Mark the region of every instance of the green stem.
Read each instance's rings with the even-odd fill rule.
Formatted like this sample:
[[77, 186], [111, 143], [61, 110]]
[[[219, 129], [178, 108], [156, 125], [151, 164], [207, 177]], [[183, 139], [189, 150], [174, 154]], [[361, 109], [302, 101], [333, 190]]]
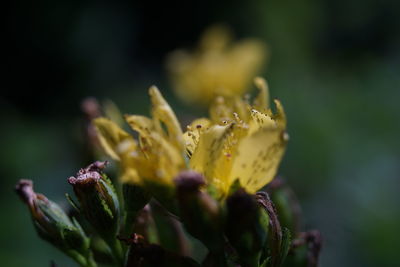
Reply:
[[95, 261], [93, 257], [93, 254], [90, 250], [87, 256], [87, 267], [97, 267], [97, 263]]
[[72, 250], [65, 253], [68, 255], [73, 259], [82, 267], [97, 267], [97, 265], [93, 258], [92, 254], [90, 251], [87, 256], [88, 257], [85, 257], [81, 254], [77, 252]]
[[134, 224], [137, 214], [137, 212], [126, 212], [125, 219], [125, 227], [124, 232], [126, 236], [130, 236], [128, 235], [132, 234], [134, 228]]
[[203, 263], [204, 266], [216, 266], [223, 267], [227, 266], [227, 263], [224, 251], [219, 251], [221, 252], [209, 252], [204, 262]]
[[114, 259], [119, 266], [124, 266], [124, 252], [122, 247], [120, 241], [115, 238], [112, 239], [108, 241], [110, 242], [107, 242], [108, 245], [114, 258]]
[[[246, 257], [241, 258], [240, 261], [242, 266], [251, 267], [258, 267], [259, 265], [260, 253], [256, 253], [252, 255], [249, 255]], [[239, 256], [240, 258], [240, 255]]]

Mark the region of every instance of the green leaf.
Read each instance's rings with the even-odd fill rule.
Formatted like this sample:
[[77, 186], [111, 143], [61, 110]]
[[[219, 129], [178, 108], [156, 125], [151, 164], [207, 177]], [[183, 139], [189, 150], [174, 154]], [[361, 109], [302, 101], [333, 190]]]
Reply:
[[68, 193], [65, 193], [65, 196], [67, 200], [74, 209], [78, 212], [80, 212], [80, 210], [77, 203], [75, 203], [75, 202], [72, 198]]
[[282, 233], [282, 238], [279, 255], [279, 261], [278, 259], [279, 266], [283, 266], [282, 265], [289, 251], [291, 243], [291, 234], [288, 228], [283, 228]]

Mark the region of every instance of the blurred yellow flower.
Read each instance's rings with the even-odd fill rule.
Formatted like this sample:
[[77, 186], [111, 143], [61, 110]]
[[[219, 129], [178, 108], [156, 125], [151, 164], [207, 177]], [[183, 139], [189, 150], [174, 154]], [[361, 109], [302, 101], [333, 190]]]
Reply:
[[198, 48], [192, 52], [180, 50], [171, 53], [167, 60], [167, 66], [174, 89], [177, 94], [182, 100], [191, 104], [203, 105], [207, 105], [217, 96], [221, 96], [228, 97], [241, 95], [248, 90], [252, 79], [257, 73], [262, 65], [266, 56], [266, 50], [264, 44], [259, 41], [252, 39], [246, 39], [233, 43], [228, 29], [222, 26], [214, 26], [206, 31], [201, 38]]
[[152, 102], [152, 118], [136, 115], [126, 115], [125, 117], [131, 128], [139, 134], [138, 141], [107, 118], [99, 118], [94, 121], [99, 137], [100, 142], [106, 153], [115, 160], [120, 161], [122, 170], [122, 182], [144, 185], [153, 182], [165, 185], [172, 185], [175, 177], [183, 170], [190, 169], [203, 174], [207, 182], [207, 186], [215, 191], [217, 199], [226, 197], [232, 185], [238, 183], [250, 193], [254, 193], [272, 180], [276, 174], [280, 162], [283, 155], [288, 137], [286, 133], [286, 117], [282, 106], [279, 101], [275, 100], [277, 113], [273, 114], [268, 105], [268, 89], [264, 80], [256, 77], [256, 85], [259, 89], [259, 93], [252, 104], [238, 97], [228, 98], [229, 102], [223, 97], [218, 97], [210, 108], [210, 118], [195, 119], [188, 127], [184, 134], [174, 113], [156, 87], [151, 87], [149, 91]]

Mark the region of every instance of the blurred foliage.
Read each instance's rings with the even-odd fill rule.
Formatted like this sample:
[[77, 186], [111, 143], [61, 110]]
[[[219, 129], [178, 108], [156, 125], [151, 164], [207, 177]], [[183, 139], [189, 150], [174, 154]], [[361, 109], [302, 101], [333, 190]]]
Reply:
[[400, 123], [399, 100], [400, 24], [398, 17], [400, 3], [394, 0], [378, 1], [367, 0], [337, 1], [330, 0], [284, 1], [172, 1], [156, 3], [152, 2], [104, 1], [48, 1], [30, 2], [18, 0], [10, 4], [6, 18], [6, 69], [0, 101], [1, 118], [4, 123], [1, 134], [1, 184], [0, 206], [2, 213], [0, 233], [0, 259], [9, 266], [45, 266], [50, 254], [60, 267], [73, 265], [61, 253], [38, 239], [30, 222], [30, 218], [12, 190], [18, 178], [31, 178], [35, 180], [37, 190], [64, 205], [63, 192], [70, 190], [65, 179], [86, 164], [81, 129], [80, 101], [87, 96], [113, 99], [125, 112], [146, 113], [148, 104], [145, 92], [150, 84], [157, 84], [183, 121], [189, 121], [188, 107], [178, 103], [169, 92], [170, 87], [166, 81], [164, 62], [167, 53], [179, 47], [193, 47], [201, 33], [208, 25], [221, 22], [230, 26], [239, 38], [256, 37], [265, 41], [270, 49], [270, 61], [263, 73], [269, 82], [272, 97], [277, 97], [285, 103], [291, 140], [281, 170], [301, 199], [308, 228], [319, 228], [325, 238], [321, 266], [394, 266], [397, 262], [397, 252], [400, 247], [396, 239], [400, 219], [398, 189], [400, 185], [399, 143]]

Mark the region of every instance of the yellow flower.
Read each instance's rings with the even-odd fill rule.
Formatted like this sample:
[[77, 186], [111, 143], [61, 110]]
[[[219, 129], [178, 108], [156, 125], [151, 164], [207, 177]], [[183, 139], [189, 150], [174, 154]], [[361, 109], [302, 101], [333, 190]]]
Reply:
[[281, 103], [275, 99], [277, 113], [273, 114], [268, 105], [268, 90], [265, 80], [256, 77], [255, 82], [259, 90], [259, 94], [254, 100], [252, 105], [237, 97], [225, 102], [225, 98], [219, 97], [211, 107], [211, 119], [200, 119], [193, 122], [184, 134], [187, 145], [187, 153], [190, 157], [190, 168], [201, 173], [205, 176], [207, 183], [216, 187], [218, 197], [223, 197], [227, 195], [232, 185], [237, 181], [250, 193], [254, 193], [270, 182], [275, 176], [280, 162], [283, 155], [288, 138], [286, 131], [286, 117]]
[[139, 135], [139, 141], [136, 141], [130, 134], [123, 130], [116, 124], [110, 120], [105, 118], [99, 118], [94, 120], [99, 137], [100, 142], [105, 152], [113, 159], [120, 162], [122, 171], [121, 178], [122, 182], [138, 184], [142, 184], [148, 181], [160, 183], [171, 184], [174, 178], [185, 166], [183, 155], [184, 151], [184, 145], [182, 131], [175, 115], [156, 87], [152, 86], [149, 90], [152, 103], [152, 118], [138, 115], [126, 115], [126, 120], [129, 124]]
[[283, 155], [288, 137], [286, 133], [286, 117], [282, 106], [279, 101], [275, 100], [277, 113], [273, 114], [268, 105], [268, 89], [264, 79], [256, 78], [256, 85], [259, 89], [259, 93], [251, 105], [245, 100], [238, 97], [228, 98], [218, 97], [210, 109], [211, 117], [194, 120], [184, 134], [174, 113], [156, 87], [151, 87], [149, 91], [152, 103], [152, 118], [136, 115], [125, 115], [126, 120], [133, 130], [137, 132], [139, 136], [137, 142], [133, 137], [110, 120], [103, 118], [99, 118], [94, 121], [99, 135], [99, 139], [105, 152], [116, 161], [120, 161], [122, 170], [122, 182], [144, 185], [151, 183], [157, 183], [169, 186], [173, 185], [173, 180], [183, 170], [191, 169], [200, 173], [206, 178], [208, 188], [214, 190], [216, 198], [222, 199], [227, 196], [232, 185], [239, 183], [248, 193], [254, 193], [272, 180], [276, 174], [280, 162]]
[[178, 96], [184, 101], [193, 104], [206, 105], [218, 95], [226, 97], [242, 95], [249, 87], [252, 79], [259, 70], [264, 60], [266, 54], [264, 45], [259, 41], [251, 39], [242, 40], [235, 43], [231, 43], [231, 37], [229, 31], [225, 28], [221, 26], [214, 26], [205, 32], [200, 41], [198, 48], [192, 53], [186, 51], [180, 50], [173, 52], [169, 57], [167, 61], [167, 66], [173, 86]]

